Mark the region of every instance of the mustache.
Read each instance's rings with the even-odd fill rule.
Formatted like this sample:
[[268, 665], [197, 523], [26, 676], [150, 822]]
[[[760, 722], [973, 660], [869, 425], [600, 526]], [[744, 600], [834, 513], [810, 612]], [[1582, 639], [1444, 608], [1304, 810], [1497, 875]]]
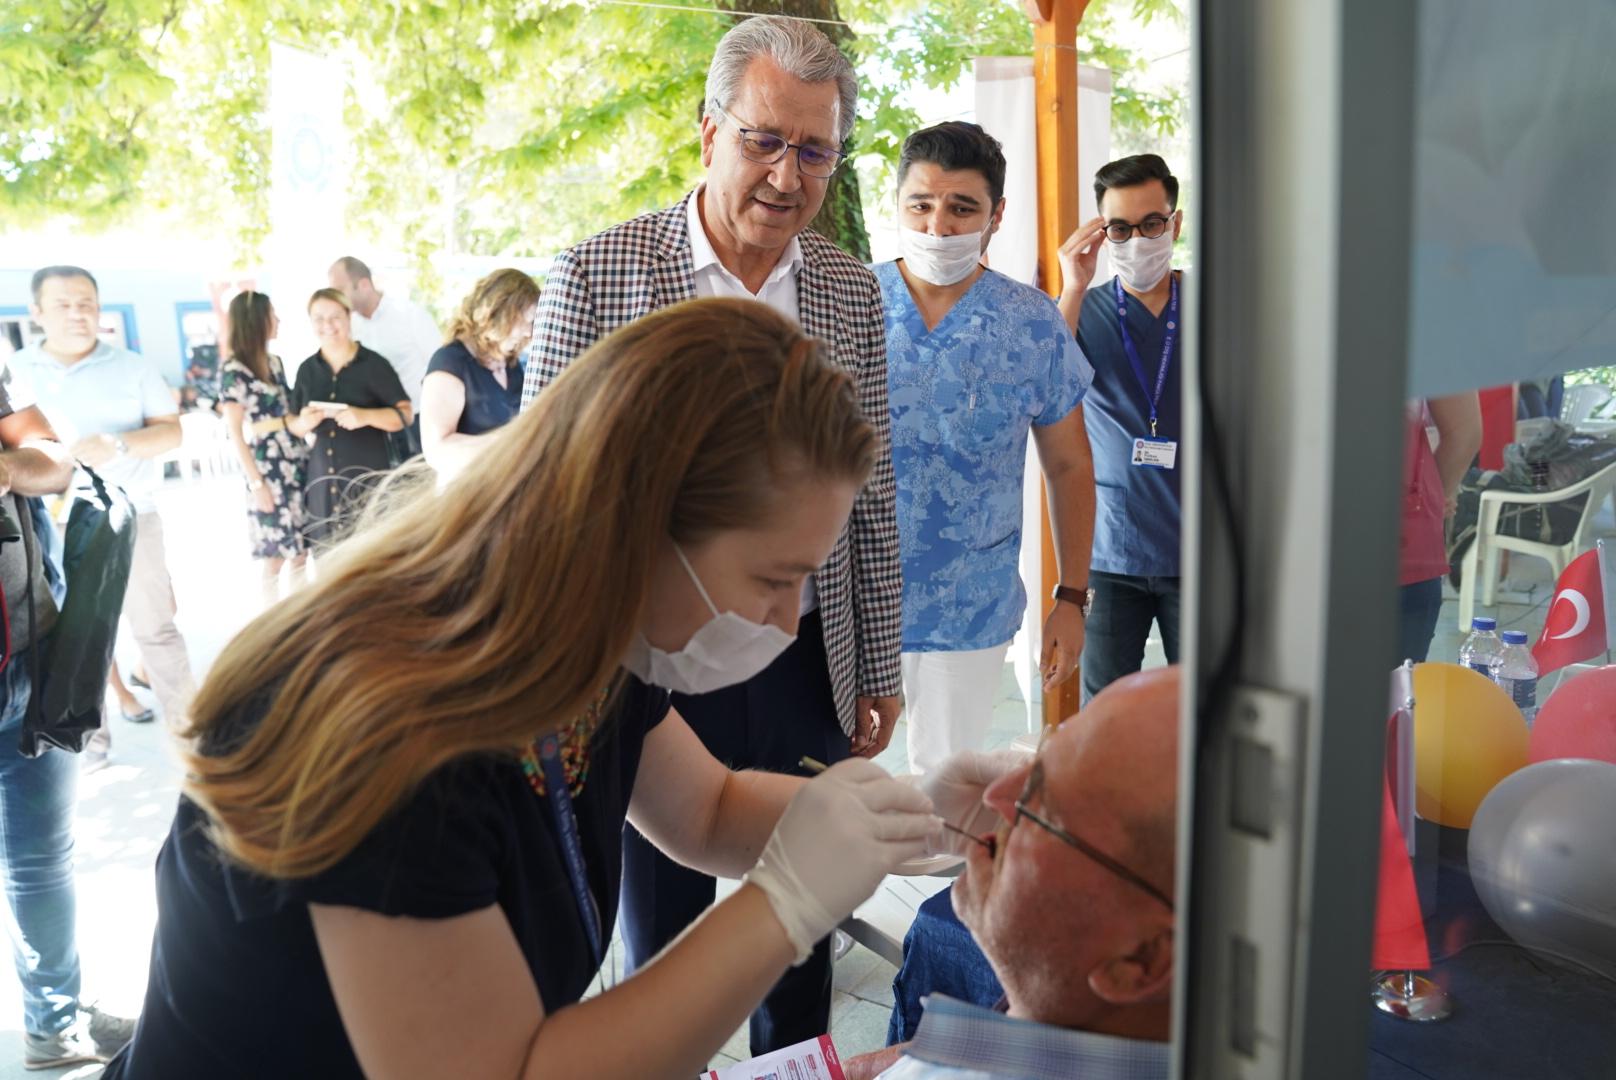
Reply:
[[789, 196], [775, 189], [770, 185], [766, 183], [759, 185], [752, 190], [750, 197], [758, 201], [785, 206], [802, 206], [805, 202], [805, 197], [800, 193]]

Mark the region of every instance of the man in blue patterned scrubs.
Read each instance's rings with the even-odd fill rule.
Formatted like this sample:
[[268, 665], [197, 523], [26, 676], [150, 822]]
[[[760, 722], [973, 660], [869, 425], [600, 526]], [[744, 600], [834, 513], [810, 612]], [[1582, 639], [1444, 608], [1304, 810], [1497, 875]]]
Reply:
[[1047, 483], [1059, 573], [1058, 602], [1043, 628], [1042, 667], [1046, 691], [1070, 678], [1081, 655], [1095, 502], [1092, 461], [1080, 403], [1094, 375], [1052, 299], [982, 265], [981, 259], [1003, 216], [1005, 161], [998, 142], [974, 123], [948, 122], [914, 133], [905, 142], [898, 170], [900, 259], [873, 267], [882, 290], [886, 319], [892, 440], [904, 585], [903, 674], [910, 768], [922, 774], [956, 751], [979, 749], [989, 723], [1008, 647], [1022, 621], [1027, 598], [1019, 574], [1024, 479], [1030, 430]]

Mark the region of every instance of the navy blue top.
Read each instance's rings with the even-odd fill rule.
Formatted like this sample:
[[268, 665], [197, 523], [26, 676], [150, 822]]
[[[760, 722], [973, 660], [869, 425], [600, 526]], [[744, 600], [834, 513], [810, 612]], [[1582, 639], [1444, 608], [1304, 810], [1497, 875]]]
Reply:
[[[1185, 462], [1182, 421], [1182, 333], [1175, 347], [1158, 410], [1158, 437], [1180, 442], [1175, 469], [1169, 470], [1132, 465], [1134, 439], [1150, 436], [1148, 396], [1128, 360], [1120, 333], [1113, 289], [1109, 282], [1091, 285], [1083, 301], [1076, 338], [1095, 375], [1083, 404], [1094, 459], [1097, 505], [1091, 569], [1133, 576], [1179, 577], [1181, 523], [1180, 472]], [[1125, 294], [1129, 332], [1152, 390], [1159, 370], [1167, 319], [1167, 307], [1156, 317], [1133, 295]]]
[[[205, 812], [184, 797], [156, 865], [158, 913], [148, 988], [135, 1039], [104, 1072], [105, 1080], [198, 1080], [362, 1077], [329, 983], [308, 910], [311, 903], [354, 907], [390, 916], [443, 919], [499, 905], [527, 962], [548, 1016], [580, 998], [599, 969], [589, 948], [549, 803], [532, 790], [516, 757], [485, 754], [456, 759], [430, 775], [416, 793], [335, 866], [308, 879], [274, 882], [226, 862], [207, 836]], [[645, 738], [669, 710], [669, 694], [627, 676], [595, 730], [575, 733], [573, 802], [589, 883], [608, 936], [615, 918], [622, 867], [622, 833]], [[244, 737], [269, 708], [267, 694], [235, 715], [227, 738]]]
[[518, 414], [523, 381], [520, 364], [508, 366], [506, 370], [507, 386], [501, 387], [490, 370], [478, 361], [465, 345], [456, 339], [437, 350], [429, 361], [427, 373], [442, 371], [459, 378], [465, 388], [465, 404], [456, 429], [459, 434], [478, 435], [501, 427], [513, 420]]

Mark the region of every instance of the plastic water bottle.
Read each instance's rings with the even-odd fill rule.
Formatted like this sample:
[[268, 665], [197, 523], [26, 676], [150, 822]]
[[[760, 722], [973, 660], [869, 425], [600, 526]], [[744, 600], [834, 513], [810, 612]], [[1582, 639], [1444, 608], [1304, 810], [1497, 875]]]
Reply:
[[1527, 634], [1519, 631], [1504, 631], [1502, 637], [1504, 648], [1495, 675], [1496, 681], [1510, 696], [1522, 713], [1529, 728], [1535, 717], [1539, 668], [1527, 645]]
[[1496, 678], [1496, 669], [1502, 657], [1503, 647], [1496, 632], [1496, 619], [1488, 617], [1475, 617], [1472, 621], [1472, 630], [1460, 649], [1458, 662], [1491, 678]]

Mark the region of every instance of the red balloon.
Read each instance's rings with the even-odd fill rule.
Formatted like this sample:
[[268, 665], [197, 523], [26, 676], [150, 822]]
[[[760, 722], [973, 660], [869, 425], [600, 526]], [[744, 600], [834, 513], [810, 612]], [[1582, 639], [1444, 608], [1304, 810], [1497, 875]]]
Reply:
[[1616, 764], [1616, 666], [1607, 666], [1572, 677], [1553, 692], [1540, 709], [1530, 734], [1530, 756], [1533, 763], [1564, 758], [1594, 759]]

